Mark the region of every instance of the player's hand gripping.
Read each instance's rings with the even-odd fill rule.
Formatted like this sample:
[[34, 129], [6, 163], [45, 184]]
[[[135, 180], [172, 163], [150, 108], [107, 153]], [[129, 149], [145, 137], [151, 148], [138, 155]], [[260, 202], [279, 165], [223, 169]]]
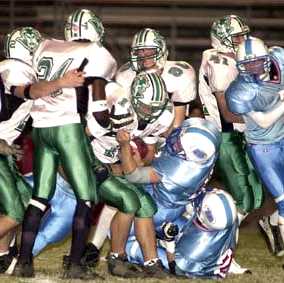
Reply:
[[22, 159], [23, 155], [23, 151], [20, 147], [19, 145], [13, 144], [11, 146], [4, 140], [0, 140], [0, 154], [8, 156], [8, 155], [12, 155], [15, 156], [18, 161]]
[[130, 136], [129, 132], [128, 132], [125, 130], [119, 130], [117, 133], [116, 138], [118, 142], [120, 145], [121, 146], [126, 145], [130, 143]]

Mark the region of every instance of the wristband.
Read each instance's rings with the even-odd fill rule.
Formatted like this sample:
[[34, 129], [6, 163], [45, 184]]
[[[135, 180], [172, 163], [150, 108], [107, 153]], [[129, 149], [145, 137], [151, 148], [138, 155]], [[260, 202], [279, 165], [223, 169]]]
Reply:
[[33, 99], [30, 94], [30, 91], [31, 85], [27, 85], [24, 89], [24, 97], [27, 99], [31, 99], [29, 100]]

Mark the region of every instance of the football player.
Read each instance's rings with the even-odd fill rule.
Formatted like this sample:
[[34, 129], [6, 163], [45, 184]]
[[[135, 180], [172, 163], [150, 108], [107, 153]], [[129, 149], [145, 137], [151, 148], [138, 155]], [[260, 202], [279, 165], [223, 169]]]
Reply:
[[[116, 83], [109, 83], [106, 88], [108, 105], [111, 113], [112, 129], [99, 128], [97, 123], [90, 114], [87, 119], [88, 128], [92, 136], [92, 146], [95, 154], [103, 163], [110, 164], [112, 170], [115, 175], [123, 175], [118, 162], [120, 153], [119, 145], [115, 138], [116, 132], [120, 129], [124, 129], [131, 133], [132, 140], [134, 141], [138, 138], [142, 139], [146, 148], [143, 160], [139, 160], [142, 165], [152, 159], [154, 154], [149, 147], [154, 148], [159, 136], [169, 130], [173, 122], [174, 116], [172, 103], [169, 101], [164, 83], [161, 77], [155, 73], [146, 73], [142, 72], [134, 79], [131, 91], [131, 99], [126, 95], [124, 89]], [[160, 263], [157, 258], [155, 244], [155, 236], [150, 233], [153, 229], [152, 220], [147, 217], [139, 217], [134, 220], [138, 239], [141, 244], [145, 258], [144, 267], [145, 276], [157, 277], [163, 276], [163, 273], [154, 272], [156, 267], [160, 267]], [[112, 208], [105, 207], [99, 220], [99, 222], [90, 241], [98, 249], [101, 247], [106, 237], [111, 223], [111, 231], [115, 236], [111, 239], [115, 243], [117, 233], [114, 234], [115, 227], [122, 227], [124, 220], [117, 214], [111, 222], [111, 220], [115, 212]], [[112, 261], [115, 262], [113, 250], [110, 256], [109, 268], [112, 274], [116, 276]], [[147, 204], [143, 201], [141, 204], [142, 208]], [[144, 195], [144, 191], [140, 190], [140, 194]], [[91, 243], [87, 246], [91, 249]]]
[[252, 162], [257, 172], [265, 186], [274, 198], [279, 213], [276, 225], [271, 229], [271, 223], [267, 223], [274, 248], [274, 253], [279, 256], [284, 254], [283, 242], [284, 236], [284, 206], [283, 195], [284, 197], [283, 185], [284, 179], [282, 171], [284, 165], [282, 157], [282, 146], [284, 134], [283, 120], [284, 114], [282, 90], [283, 90], [283, 70], [284, 50], [279, 47], [273, 47], [268, 50], [263, 41], [257, 38], [249, 38], [239, 45], [237, 53], [237, 64], [239, 75], [226, 91], [225, 95], [227, 104], [231, 112], [242, 116], [246, 126], [245, 134], [247, 145], [247, 151]]
[[1, 196], [0, 205], [0, 210], [2, 215], [0, 219], [0, 237], [2, 237], [22, 222], [24, 211], [31, 195], [31, 189], [21, 176], [16, 167], [13, 158], [19, 159], [23, 157], [23, 152], [18, 145], [12, 144], [22, 133], [30, 116], [30, 112], [33, 102], [30, 98], [35, 98], [48, 95], [54, 91], [61, 89], [61, 87], [81, 86], [84, 80], [83, 73], [73, 70], [65, 74], [65, 76], [49, 82], [37, 82], [37, 77], [31, 65], [32, 56], [41, 41], [41, 36], [39, 32], [33, 28], [29, 27], [23, 27], [13, 31], [5, 37], [4, 42], [5, 47], [4, 52], [7, 59], [0, 63], [1, 83], [1, 98], [0, 131], [1, 135], [0, 146], [0, 160], [1, 164], [0, 183], [0, 192]]
[[[18, 261], [13, 274], [19, 276], [30, 277], [34, 275], [32, 250], [41, 219], [51, 198], [54, 194], [56, 182], [56, 173], [60, 163], [72, 188], [76, 192], [77, 204], [74, 216], [71, 250], [70, 255], [70, 265], [63, 275], [67, 278], [92, 278], [96, 274], [87, 273], [80, 264], [85, 245], [85, 239], [88, 233], [90, 224], [91, 202], [97, 203], [98, 198], [95, 175], [92, 170], [89, 144], [81, 120], [80, 113], [84, 113], [84, 109], [80, 106], [81, 99], [84, 99], [80, 89], [63, 88], [47, 97], [36, 99], [33, 103], [31, 113], [33, 120], [33, 140], [35, 145], [34, 176], [35, 185], [32, 198], [26, 211], [23, 224], [21, 244]], [[111, 79], [116, 70], [116, 62], [108, 50], [98, 43], [94, 42], [67, 42], [50, 39], [45, 39], [34, 54], [33, 64], [40, 80], [52, 80], [61, 76], [68, 70], [80, 67], [84, 62], [88, 62], [84, 69], [85, 77], [92, 77], [92, 100], [94, 107], [91, 112], [101, 121], [105, 111], [100, 104], [101, 99], [105, 97], [104, 86], [107, 80]], [[91, 30], [94, 24], [91, 20], [86, 27], [87, 31]], [[78, 30], [70, 35], [76, 37], [82, 30]], [[79, 14], [75, 14], [73, 19], [78, 20]]]
[[[96, 172], [99, 200], [117, 207], [119, 211], [115, 217], [123, 219], [123, 223], [117, 228], [116, 235], [113, 239], [112, 248], [112, 253], [109, 262], [109, 267], [112, 274], [128, 277], [139, 276], [139, 270], [134, 268], [133, 265], [128, 264], [123, 255], [124, 245], [123, 241], [126, 240], [128, 233], [127, 225], [131, 224], [134, 215], [143, 221], [147, 218], [151, 218], [155, 211], [155, 206], [151, 198], [144, 193], [139, 191], [136, 187], [109, 175], [106, 168], [101, 166], [96, 160], [92, 166]], [[102, 30], [97, 30], [98, 25], [100, 27], [100, 21], [93, 12], [83, 9], [74, 12], [68, 19], [65, 28], [65, 35], [67, 40], [73, 40], [97, 42], [98, 47], [102, 45], [98, 39], [101, 36], [93, 36]], [[107, 118], [100, 119], [105, 115], [99, 115], [104, 112], [108, 113], [106, 100], [101, 99], [95, 101], [90, 95], [88, 118], [93, 117], [96, 122], [96, 126], [102, 129], [107, 128], [108, 124]], [[65, 277], [81, 278], [86, 276], [82, 272], [81, 262], [75, 265], [72, 261], [72, 247], [71, 253], [67, 260], [67, 264], [65, 267]], [[155, 238], [152, 240], [153, 244], [151, 247], [149, 237], [152, 227], [143, 222], [143, 229], [147, 230], [148, 239], [145, 250], [145, 258], [150, 257], [150, 260], [156, 259]], [[161, 277], [167, 275], [160, 266], [158, 261], [156, 260], [156, 264], [150, 268], [145, 268], [144, 273], [150, 276], [157, 276]], [[68, 221], [65, 221], [64, 229], [53, 231], [52, 236], [53, 240], [60, 238], [68, 232]], [[94, 81], [93, 77], [87, 76], [85, 89], [81, 90], [87, 97], [89, 88], [87, 83]], [[44, 234], [49, 237], [47, 233], [52, 228], [45, 226], [41, 231], [42, 232], [41, 239]], [[105, 82], [100, 82], [99, 87], [104, 88]], [[98, 114], [93, 116], [93, 110]], [[102, 94], [99, 98], [106, 98]], [[56, 233], [61, 237], [55, 237]], [[118, 270], [121, 274], [119, 274], [114, 270]], [[80, 29], [80, 34], [76, 33]], [[60, 218], [52, 216], [58, 220]], [[123, 275], [121, 269], [124, 268]], [[50, 219], [47, 223], [51, 223]], [[39, 245], [42, 243], [38, 241]], [[153, 237], [155, 236], [153, 231]]]
[[199, 73], [199, 93], [204, 109], [206, 119], [213, 121], [217, 124], [222, 134], [222, 141], [220, 149], [220, 155], [216, 164], [220, 176], [223, 183], [235, 200], [238, 210], [239, 221], [241, 222], [248, 213], [255, 209], [260, 207], [263, 201], [263, 192], [261, 183], [257, 179], [255, 172], [244, 150], [244, 137], [243, 132], [245, 128], [241, 117], [235, 115], [229, 111], [225, 101], [224, 93], [230, 84], [236, 77], [238, 73], [235, 55], [238, 45], [248, 37], [250, 30], [241, 17], [234, 15], [227, 15], [215, 21], [211, 28], [211, 43], [213, 48], [204, 51], [202, 57], [202, 61]]
[[131, 45], [129, 62], [120, 67], [116, 75], [116, 81], [128, 90], [130, 96], [130, 88], [133, 80], [139, 71], [158, 72], [162, 77], [165, 82], [170, 98], [174, 105], [175, 114], [174, 127], [180, 126], [187, 113], [187, 106], [196, 98], [196, 81], [195, 72], [191, 65], [183, 61], [167, 61], [168, 53], [165, 38], [156, 30], [149, 28], [144, 28], [135, 34]]
[[[235, 241], [237, 228], [238, 224], [237, 219], [236, 207], [234, 201], [230, 195], [223, 190], [207, 188], [200, 191], [198, 196], [190, 202], [193, 204], [193, 213], [189, 219], [181, 216], [165, 230], [164, 228], [165, 235], [159, 242], [158, 253], [163, 262], [164, 266], [177, 276], [194, 278], [221, 279], [226, 277], [228, 273], [233, 272], [232, 260], [236, 245]], [[130, 261], [136, 262], [140, 262], [141, 258], [141, 252], [136, 244], [136, 240], [132, 238], [128, 242], [126, 247], [128, 255]], [[180, 233], [173, 237], [174, 233], [173, 229], [174, 225], [179, 227]]]
[[128, 132], [124, 130], [120, 130], [117, 134], [117, 139], [120, 145], [121, 154], [120, 157], [124, 173], [128, 180], [135, 183], [148, 184], [142, 187], [152, 195], [158, 207], [158, 210], [154, 217], [154, 222], [156, 227], [161, 225], [166, 220], [172, 222], [185, 211], [185, 207], [189, 201], [208, 180], [212, 172], [218, 153], [221, 140], [219, 131], [213, 123], [200, 118], [192, 118], [184, 121], [181, 127], [175, 129], [167, 138], [165, 146], [158, 157], [154, 159], [151, 166], [138, 167], [131, 153], [130, 136]]

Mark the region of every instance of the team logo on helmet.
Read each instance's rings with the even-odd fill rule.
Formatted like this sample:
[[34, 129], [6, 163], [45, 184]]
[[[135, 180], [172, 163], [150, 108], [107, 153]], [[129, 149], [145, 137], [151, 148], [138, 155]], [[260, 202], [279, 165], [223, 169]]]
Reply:
[[134, 80], [132, 88], [136, 94], [136, 98], [144, 98], [144, 94], [146, 91], [150, 86], [150, 84], [148, 80], [147, 79], [146, 75], [143, 75], [138, 78], [140, 79]]
[[21, 31], [21, 36], [17, 38], [18, 41], [31, 52], [34, 52], [38, 45], [41, 40], [41, 36], [40, 35], [37, 31], [30, 27], [26, 27], [28, 28], [23, 28]]
[[28, 61], [30, 61], [33, 54], [36, 50], [42, 40], [40, 33], [35, 29], [31, 27], [22, 27], [24, 28], [19, 28], [15, 30], [6, 36], [4, 40], [4, 52], [6, 57], [9, 58], [17, 58], [27, 62]]
[[168, 101], [168, 96], [165, 84], [162, 78], [156, 73], [152, 73], [142, 72], [137, 75], [133, 81], [131, 88], [131, 103], [136, 113], [139, 118], [150, 123], [156, 120], [162, 113], [166, 108]]
[[241, 17], [234, 15], [228, 15], [214, 22], [211, 28], [211, 40], [212, 46], [220, 52], [235, 52], [241, 39], [236, 37], [244, 36], [248, 35], [250, 30], [248, 26], [244, 22], [244, 21]]
[[222, 19], [220, 19], [220, 21], [214, 23], [213, 25], [215, 25], [212, 29], [213, 34], [214, 34], [219, 38], [224, 40], [233, 30], [233, 29], [230, 25], [230, 19], [226, 17]]

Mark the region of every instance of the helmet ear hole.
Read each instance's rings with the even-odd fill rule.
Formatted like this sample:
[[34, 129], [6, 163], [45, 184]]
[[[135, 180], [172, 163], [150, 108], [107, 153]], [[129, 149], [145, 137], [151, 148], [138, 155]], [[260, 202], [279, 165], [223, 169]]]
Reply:
[[85, 9], [81, 9], [73, 12], [67, 19], [64, 29], [64, 33], [66, 41], [85, 40], [89, 40], [87, 41], [102, 43], [104, 35], [104, 27], [101, 20], [93, 11]]

